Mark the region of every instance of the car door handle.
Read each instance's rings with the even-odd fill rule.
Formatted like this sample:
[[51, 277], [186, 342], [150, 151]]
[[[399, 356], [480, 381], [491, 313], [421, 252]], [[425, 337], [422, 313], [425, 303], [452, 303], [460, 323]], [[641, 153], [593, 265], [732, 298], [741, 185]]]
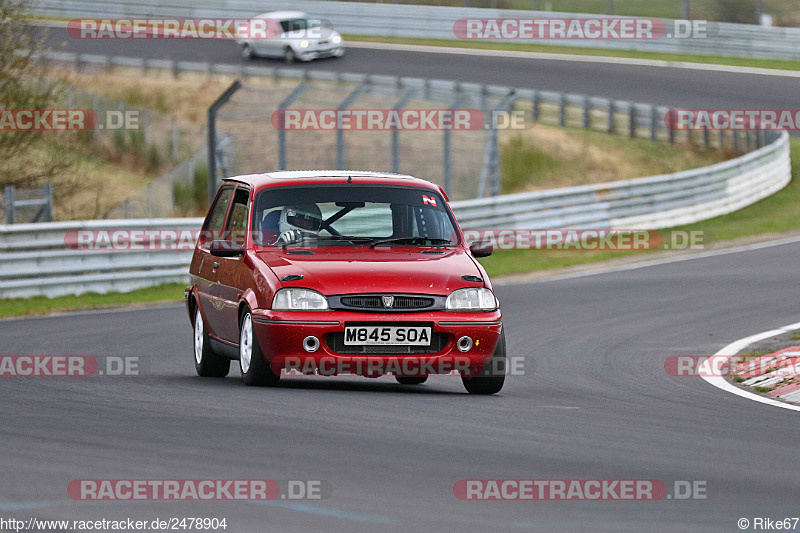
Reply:
[[218, 269], [219, 267], [219, 262], [215, 261], [214, 263], [213, 261], [212, 267], [213, 265], [213, 269]]

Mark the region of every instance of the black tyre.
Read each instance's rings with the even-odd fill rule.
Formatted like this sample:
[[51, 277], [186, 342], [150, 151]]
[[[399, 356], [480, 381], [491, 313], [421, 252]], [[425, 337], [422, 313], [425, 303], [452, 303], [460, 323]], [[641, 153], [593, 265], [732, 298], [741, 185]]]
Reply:
[[241, 56], [246, 60], [251, 60], [255, 58], [254, 48], [248, 43], [244, 43], [241, 48]]
[[193, 337], [194, 343], [195, 366], [197, 374], [204, 377], [224, 377], [228, 375], [230, 368], [230, 359], [226, 358], [215, 353], [211, 347], [209, 340], [199, 308], [195, 310], [194, 333]]
[[284, 56], [283, 56], [285, 64], [293, 64], [296, 60], [296, 54], [294, 50], [290, 47], [286, 47], [284, 51]]
[[428, 376], [411, 377], [395, 376], [396, 381], [403, 385], [417, 385], [425, 383], [428, 378]]
[[280, 379], [280, 375], [273, 373], [269, 364], [265, 361], [256, 336], [254, 333], [252, 316], [249, 310], [243, 313], [240, 323], [239, 364], [243, 380], [245, 384], [253, 386], [273, 386], [277, 385]]
[[506, 348], [504, 331], [502, 331], [492, 358], [486, 364], [481, 374], [472, 377], [462, 376], [462, 381], [467, 391], [471, 394], [489, 395], [494, 394], [500, 391], [504, 384], [506, 368]]

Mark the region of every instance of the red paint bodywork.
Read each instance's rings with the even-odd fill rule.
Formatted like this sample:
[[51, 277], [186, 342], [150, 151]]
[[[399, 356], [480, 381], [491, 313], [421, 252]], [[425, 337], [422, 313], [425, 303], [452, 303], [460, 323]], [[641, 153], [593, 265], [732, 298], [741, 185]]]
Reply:
[[[419, 294], [447, 296], [454, 290], [467, 287], [491, 287], [486, 271], [472, 256], [460, 228], [456, 225], [459, 245], [444, 248], [441, 255], [422, 254], [424, 247], [397, 245], [375, 248], [342, 246], [314, 247], [315, 255], [291, 255], [279, 247], [258, 247], [248, 232], [243, 256], [228, 258], [211, 256], [206, 243], [198, 241], [190, 267], [191, 284], [186, 288], [186, 302], [191, 321], [198, 305], [209, 337], [234, 349], [238, 346], [240, 313], [245, 307], [252, 312], [255, 332], [265, 359], [270, 362], [274, 372], [279, 372], [287, 358], [318, 363], [323, 359], [354, 363], [365, 359], [363, 355], [336, 354], [326, 340], [327, 334], [344, 331], [346, 322], [355, 322], [390, 325], [395, 322], [432, 324], [434, 333], [445, 333], [448, 339], [445, 347], [436, 353], [421, 355], [369, 355], [370, 359], [442, 363], [469, 360], [470, 374], [481, 371], [485, 362], [491, 358], [502, 330], [501, 310], [482, 312], [427, 311], [413, 312], [388, 312], [337, 310], [315, 311], [277, 311], [270, 308], [275, 292], [284, 287], [301, 287], [315, 290], [326, 296], [372, 293]], [[256, 194], [265, 188], [304, 185], [340, 184], [345, 188], [349, 183], [420, 187], [421, 192], [433, 191], [448, 200], [441, 187], [423, 180], [406, 176], [370, 175], [362, 172], [328, 177], [322, 174], [288, 178], [265, 174], [241, 176], [225, 180], [223, 186], [249, 189], [248, 228]], [[309, 353], [302, 348], [302, 340], [309, 335], [318, 337], [322, 344], [317, 352]], [[473, 348], [466, 353], [457, 351], [456, 340], [467, 334], [475, 341]], [[296, 281], [279, 281], [288, 274], [302, 274], [304, 279]], [[463, 275], [479, 276], [484, 282], [462, 280]]]

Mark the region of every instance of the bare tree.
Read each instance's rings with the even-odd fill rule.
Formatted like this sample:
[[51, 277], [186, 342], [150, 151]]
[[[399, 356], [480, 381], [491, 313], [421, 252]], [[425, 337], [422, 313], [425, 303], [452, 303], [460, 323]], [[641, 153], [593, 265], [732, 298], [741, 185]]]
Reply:
[[[36, 53], [44, 50], [44, 34], [32, 26], [34, 19], [32, 11], [25, 0], [0, 0], [0, 110], [35, 109], [48, 109], [62, 101], [64, 83], [48, 76], [47, 65], [36, 58]], [[0, 185], [12, 185], [22, 187], [34, 187], [49, 181], [74, 163], [75, 157], [71, 151], [61, 146], [53, 146], [53, 135], [75, 135], [71, 132], [53, 133], [26, 130], [22, 131], [0, 130]]]

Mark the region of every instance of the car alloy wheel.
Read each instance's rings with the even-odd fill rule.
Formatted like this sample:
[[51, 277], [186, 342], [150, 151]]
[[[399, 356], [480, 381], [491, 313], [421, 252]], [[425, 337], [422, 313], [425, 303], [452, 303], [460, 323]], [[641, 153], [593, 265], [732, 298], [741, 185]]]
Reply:
[[195, 314], [193, 332], [193, 345], [195, 369], [198, 375], [205, 377], [225, 377], [229, 373], [230, 367], [230, 359], [215, 353], [211, 347], [203, 318], [198, 305], [195, 310]]

